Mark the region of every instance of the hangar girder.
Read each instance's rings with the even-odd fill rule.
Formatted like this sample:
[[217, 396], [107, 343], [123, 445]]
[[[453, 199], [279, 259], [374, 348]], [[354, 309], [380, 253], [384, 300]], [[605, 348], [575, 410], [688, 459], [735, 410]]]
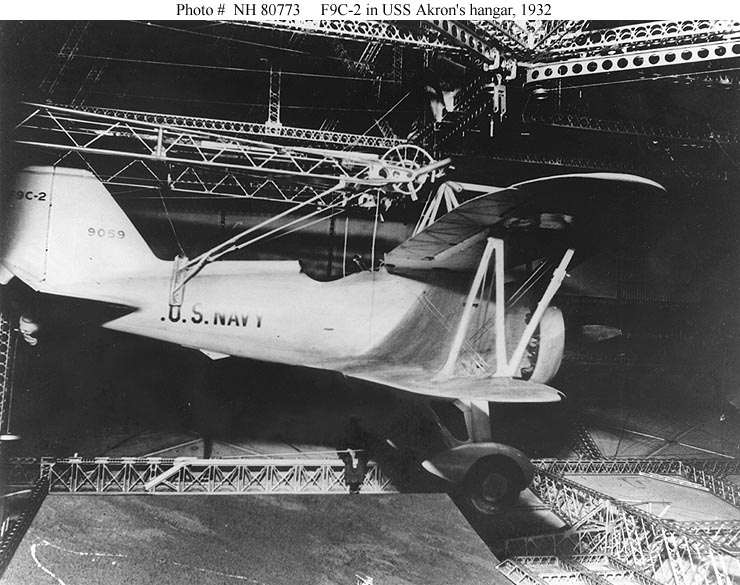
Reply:
[[505, 574], [509, 580], [517, 584], [528, 585], [544, 585], [548, 583], [588, 583], [592, 585], [610, 585], [616, 582], [625, 584], [630, 583], [637, 585], [658, 585], [658, 581], [650, 578], [633, 568], [608, 555], [598, 554], [580, 554], [562, 558], [550, 556], [515, 557], [507, 559], [498, 565], [498, 570]]
[[17, 342], [17, 332], [15, 332], [8, 316], [5, 311], [0, 311], [0, 438], [9, 435], [9, 420], [11, 404], [11, 398], [13, 383], [13, 375], [15, 360], [15, 354]]
[[740, 474], [740, 460], [728, 458], [724, 459], [691, 459], [689, 464], [684, 460], [668, 458], [620, 458], [618, 459], [541, 459], [533, 461], [538, 467], [552, 473], [560, 475], [569, 474], [637, 474], [642, 472], [666, 475], [683, 475], [687, 466], [700, 470], [718, 479], [731, 475]]
[[402, 21], [396, 22], [380, 21], [337, 20], [301, 21], [293, 20], [275, 21], [227, 21], [228, 24], [234, 25], [286, 31], [326, 37], [332, 39], [340, 38], [349, 40], [390, 44], [403, 44], [425, 49], [447, 50], [459, 51], [459, 47], [455, 44], [448, 41], [435, 32], [422, 27], [411, 27]]
[[27, 502], [19, 516], [11, 520], [3, 518], [2, 527], [0, 531], [0, 579], [34, 519], [49, 491], [49, 482], [48, 477], [42, 475], [35, 481]]
[[552, 555], [563, 557], [586, 552], [598, 552], [617, 559], [652, 579], [672, 585], [686, 585], [699, 583], [729, 585], [733, 582], [733, 576], [740, 568], [740, 555], [703, 534], [693, 532], [672, 521], [665, 520], [560, 476], [541, 470], [536, 474], [531, 490], [559, 517], [570, 527], [564, 532], [541, 536], [510, 539], [506, 541], [507, 556], [534, 555]]
[[[313, 494], [348, 493], [348, 487], [345, 481], [346, 464], [339, 459], [277, 458], [262, 457], [225, 459], [168, 459], [156, 457], [144, 458], [116, 458], [101, 457], [90, 459], [76, 458], [42, 459], [39, 467], [41, 476], [47, 478], [49, 493], [99, 494], [170, 494], [177, 493], [200, 494], [240, 493], [258, 494]], [[361, 489], [362, 493], [394, 493], [398, 491], [374, 462], [369, 462]]]
[[700, 44], [712, 41], [730, 40], [740, 37], [740, 20], [704, 20], [694, 19], [675, 21], [655, 21], [626, 26], [588, 31], [582, 30], [570, 30], [562, 38], [558, 44], [547, 47], [547, 51], [538, 54], [538, 61], [559, 60], [566, 56], [586, 57], [601, 54], [606, 51], [636, 51], [649, 49], [658, 46], [676, 46]]
[[531, 61], [534, 55], [549, 51], [565, 42], [566, 36], [580, 32], [589, 22], [584, 20], [526, 20], [522, 21], [510, 20], [478, 20], [469, 22], [472, 32], [481, 38], [486, 38], [501, 50], [504, 56], [524, 61]]
[[348, 149], [356, 149], [384, 151], [407, 142], [403, 140], [385, 136], [362, 135], [323, 129], [316, 129], [285, 126], [275, 126], [261, 123], [187, 116], [96, 107], [84, 106], [75, 109], [81, 111], [129, 120], [230, 134], [238, 136], [263, 136], [305, 144], [342, 146]]
[[[430, 163], [426, 157], [403, 160], [399, 158], [402, 146], [390, 149], [382, 155], [360, 152], [288, 146], [259, 141], [228, 133], [148, 121], [145, 116], [117, 116], [55, 106], [35, 105], [35, 110], [16, 129], [16, 143], [62, 152], [57, 164], [72, 153], [82, 156], [88, 167], [106, 183], [145, 187], [168, 186], [172, 189], [192, 190], [196, 192], [237, 196], [249, 196], [242, 177], [272, 178], [314, 184], [319, 190], [338, 187], [358, 191], [373, 189], [414, 197], [419, 181], [447, 163]], [[100, 156], [124, 161], [106, 175], [94, 168], [86, 157]]]
[[525, 85], [536, 83], [547, 83], [568, 78], [577, 78], [594, 75], [614, 74], [622, 72], [647, 73], [666, 76], [675, 75], [675, 67], [709, 64], [726, 68], [738, 67], [736, 61], [740, 56], [740, 44], [738, 40], [723, 39], [717, 41], [677, 46], [657, 46], [653, 48], [626, 48], [622, 51], [595, 55], [577, 56], [559, 61], [536, 63], [527, 69]]

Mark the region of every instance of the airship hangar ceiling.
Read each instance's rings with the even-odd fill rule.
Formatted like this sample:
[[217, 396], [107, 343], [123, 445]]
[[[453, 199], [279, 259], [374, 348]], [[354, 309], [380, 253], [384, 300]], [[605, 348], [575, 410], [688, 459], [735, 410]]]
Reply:
[[[574, 269], [555, 301], [565, 312], [568, 342], [555, 385], [569, 396], [562, 414], [501, 410], [500, 430], [534, 457], [561, 457], [571, 438], [587, 456], [738, 456], [740, 361], [740, 235], [740, 21], [690, 20], [684, 21], [515, 21], [3, 22], [0, 26], [2, 162], [3, 182], [25, 165], [53, 163], [91, 169], [101, 176], [158, 256], [171, 260], [180, 252], [194, 255], [325, 188], [324, 159], [292, 176], [236, 165], [221, 173], [198, 160], [180, 167], [142, 155], [140, 138], [158, 131], [223, 136], [273, 145], [278, 152], [381, 156], [415, 169], [446, 160], [443, 179], [458, 182], [460, 199], [473, 195], [465, 185], [503, 186], [544, 176], [588, 172], [631, 173], [663, 184], [666, 195], [615, 219], [628, 238]], [[226, 364], [214, 375], [205, 356], [84, 326], [81, 330], [58, 327], [43, 349], [22, 349], [17, 370], [27, 381], [26, 399], [16, 396], [15, 418], [30, 437], [13, 455], [64, 455], [83, 450], [125, 455], [157, 452], [152, 443], [142, 446], [152, 428], [176, 435], [186, 429], [223, 439], [237, 435], [244, 420], [271, 438], [299, 442], [321, 427], [317, 441], [329, 445], [338, 432], [329, 422], [344, 405], [338, 380], [266, 364]], [[305, 272], [322, 281], [369, 268], [410, 235], [438, 185], [428, 178], [405, 197], [379, 205], [356, 205], [269, 238], [234, 257], [254, 259], [300, 259]], [[381, 419], [390, 402], [353, 395], [352, 399]], [[204, 385], [217, 386], [216, 398], [201, 395]], [[61, 309], [67, 317], [80, 309], [70, 303]], [[102, 148], [118, 149], [114, 156], [101, 156]], [[572, 433], [571, 416], [583, 421]], [[249, 379], [250, 399], [241, 391]]]

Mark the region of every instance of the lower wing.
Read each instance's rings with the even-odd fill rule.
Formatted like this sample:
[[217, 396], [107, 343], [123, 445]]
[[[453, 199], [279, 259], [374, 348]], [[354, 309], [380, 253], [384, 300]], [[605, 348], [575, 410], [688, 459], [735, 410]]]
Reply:
[[352, 369], [343, 372], [349, 378], [379, 385], [432, 398], [460, 400], [485, 401], [495, 403], [548, 403], [561, 401], [562, 394], [557, 390], [544, 384], [505, 377], [481, 376], [455, 376], [440, 378], [437, 373], [422, 367], [412, 367], [373, 365], [372, 367]]

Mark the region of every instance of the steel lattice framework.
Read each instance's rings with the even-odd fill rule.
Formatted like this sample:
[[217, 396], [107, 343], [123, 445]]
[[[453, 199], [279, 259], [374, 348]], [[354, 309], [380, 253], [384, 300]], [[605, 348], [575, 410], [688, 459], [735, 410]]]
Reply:
[[652, 579], [671, 585], [732, 584], [734, 575], [740, 571], [740, 557], [735, 550], [696, 532], [683, 528], [677, 523], [664, 520], [564, 478], [545, 471], [539, 471], [536, 475], [531, 489], [559, 517], [571, 527], [566, 532], [536, 537], [512, 539], [505, 543], [508, 556], [540, 554], [567, 556], [577, 553], [596, 552], [615, 558]]
[[571, 445], [574, 451], [582, 456], [598, 460], [605, 458], [600, 449], [583, 423], [579, 421], [573, 421], [570, 426], [571, 430]]
[[727, 549], [732, 550], [736, 553], [740, 553], [740, 520], [719, 520], [715, 521], [704, 521], [682, 522], [682, 527], [692, 532], [705, 535], [722, 546]]
[[[293, 494], [320, 494], [347, 493], [348, 489], [345, 479], [345, 464], [338, 460], [316, 459], [212, 459], [112, 458], [81, 459], [71, 458], [54, 460], [46, 459], [41, 460], [42, 475], [49, 479], [49, 493], [92, 494]], [[362, 493], [387, 493], [396, 491], [377, 466], [370, 462], [361, 489]]]
[[15, 552], [41, 506], [49, 490], [49, 483], [48, 478], [43, 476], [39, 478], [34, 486], [27, 504], [21, 514], [13, 521], [9, 523], [0, 523], [0, 579], [11, 560]]
[[101, 115], [112, 118], [148, 123], [164, 126], [213, 132], [241, 137], [252, 136], [261, 136], [306, 144], [340, 146], [349, 148], [376, 151], [383, 151], [407, 143], [400, 139], [382, 136], [364, 135], [333, 131], [249, 122], [146, 112], [109, 108], [81, 106], [75, 110]]
[[15, 351], [16, 344], [12, 326], [7, 314], [0, 309], [0, 434], [6, 433], [7, 429], [13, 378], [13, 371]]
[[403, 22], [342, 20], [299, 21], [294, 20], [283, 20], [279, 21], [226, 21], [229, 24], [323, 36], [333, 39], [340, 38], [361, 41], [411, 45], [424, 49], [447, 50], [457, 51], [460, 47], [440, 37], [436, 32], [427, 29], [410, 27]]
[[[599, 74], [633, 71], [643, 71], [684, 65], [721, 62], [740, 58], [740, 42], [736, 40], [723, 40], [711, 42], [672, 47], [657, 46], [651, 49], [626, 49], [622, 52], [584, 57], [580, 56], [560, 61], [535, 64], [527, 70], [525, 85], [537, 82], [548, 82], [553, 80]], [[734, 67], [734, 62], [725, 65]]]
[[513, 582], [517, 584], [530, 585], [542, 585], [553, 582], [560, 582], [595, 585], [631, 584], [638, 585], [657, 585], [658, 582], [646, 576], [613, 557], [601, 554], [591, 554], [587, 555], [576, 555], [565, 558], [561, 558], [553, 556], [541, 556], [519, 557], [508, 559], [499, 564], [497, 568]]
[[[729, 475], [740, 474], [740, 460], [734, 459], [694, 459], [686, 460], [667, 458], [626, 458], [622, 459], [541, 459], [532, 461], [541, 470], [560, 475], [609, 474], [631, 474], [650, 473], [664, 475], [683, 475], [687, 477], [696, 470], [717, 480]], [[693, 477], [689, 477], [692, 481], [696, 481]]]
[[656, 21], [634, 25], [590, 31], [575, 29], [569, 30], [556, 45], [549, 45], [547, 52], [537, 55], [542, 61], [559, 59], [567, 55], [572, 56], [577, 55], [583, 57], [595, 55], [607, 51], [633, 51], [661, 47], [704, 43], [712, 41], [727, 40], [740, 37], [740, 20], [695, 20]]
[[487, 37], [506, 54], [522, 60], [531, 61], [542, 55], [547, 55], [556, 47], [566, 42], [566, 38], [580, 32], [588, 22], [583, 20], [570, 21], [558, 20], [528, 20], [524, 21], [504, 20], [479, 20], [470, 23], [478, 33]]
[[[61, 152], [57, 165], [72, 154], [81, 156], [89, 168], [105, 183], [146, 188], [167, 186], [171, 189], [188, 192], [244, 197], [250, 196], [249, 185], [257, 177], [316, 184], [332, 191], [348, 189], [354, 192], [380, 189], [390, 193], [415, 195], [416, 187], [426, 178], [426, 174], [445, 164], [422, 168], [431, 159], [425, 154], [412, 160], [405, 158], [408, 151], [418, 156], [420, 149], [410, 146], [396, 146], [381, 156], [376, 154], [278, 145], [244, 138], [233, 134], [168, 124], [166, 119], [155, 122], [143, 120], [141, 115], [121, 117], [56, 106], [34, 105], [35, 109], [16, 129], [16, 142]], [[107, 173], [102, 173], [103, 165], [92, 165], [89, 158], [105, 156]], [[342, 196], [334, 194], [331, 201]]]

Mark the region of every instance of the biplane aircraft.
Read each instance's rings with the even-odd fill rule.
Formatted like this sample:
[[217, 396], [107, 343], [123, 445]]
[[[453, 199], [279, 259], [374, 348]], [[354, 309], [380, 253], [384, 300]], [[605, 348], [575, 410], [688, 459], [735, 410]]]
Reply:
[[[544, 403], [560, 401], [561, 393], [547, 384], [557, 373], [564, 350], [564, 322], [561, 312], [550, 304], [570, 267], [602, 244], [616, 240], [623, 227], [615, 214], [664, 191], [657, 183], [635, 176], [603, 173], [562, 175], [520, 183], [506, 188], [486, 188], [441, 217], [419, 227], [412, 237], [386, 255], [383, 266], [329, 282], [318, 282], [301, 273], [298, 261], [213, 261], [230, 248], [218, 248], [195, 258], [158, 259], [103, 183], [88, 170], [41, 165], [24, 169], [3, 202], [0, 248], [0, 283], [16, 278], [40, 293], [98, 301], [121, 309], [104, 327], [201, 350], [211, 357], [232, 356], [337, 371], [351, 381], [391, 388], [426, 398], [453, 403], [464, 420], [467, 437], [456, 437], [439, 421], [448, 449], [429, 454], [423, 465], [429, 471], [464, 489], [478, 511], [491, 514], [515, 498], [533, 477], [528, 457], [512, 447], [492, 442], [489, 405], [504, 403]], [[457, 191], [465, 187], [447, 181], [438, 188]]]

